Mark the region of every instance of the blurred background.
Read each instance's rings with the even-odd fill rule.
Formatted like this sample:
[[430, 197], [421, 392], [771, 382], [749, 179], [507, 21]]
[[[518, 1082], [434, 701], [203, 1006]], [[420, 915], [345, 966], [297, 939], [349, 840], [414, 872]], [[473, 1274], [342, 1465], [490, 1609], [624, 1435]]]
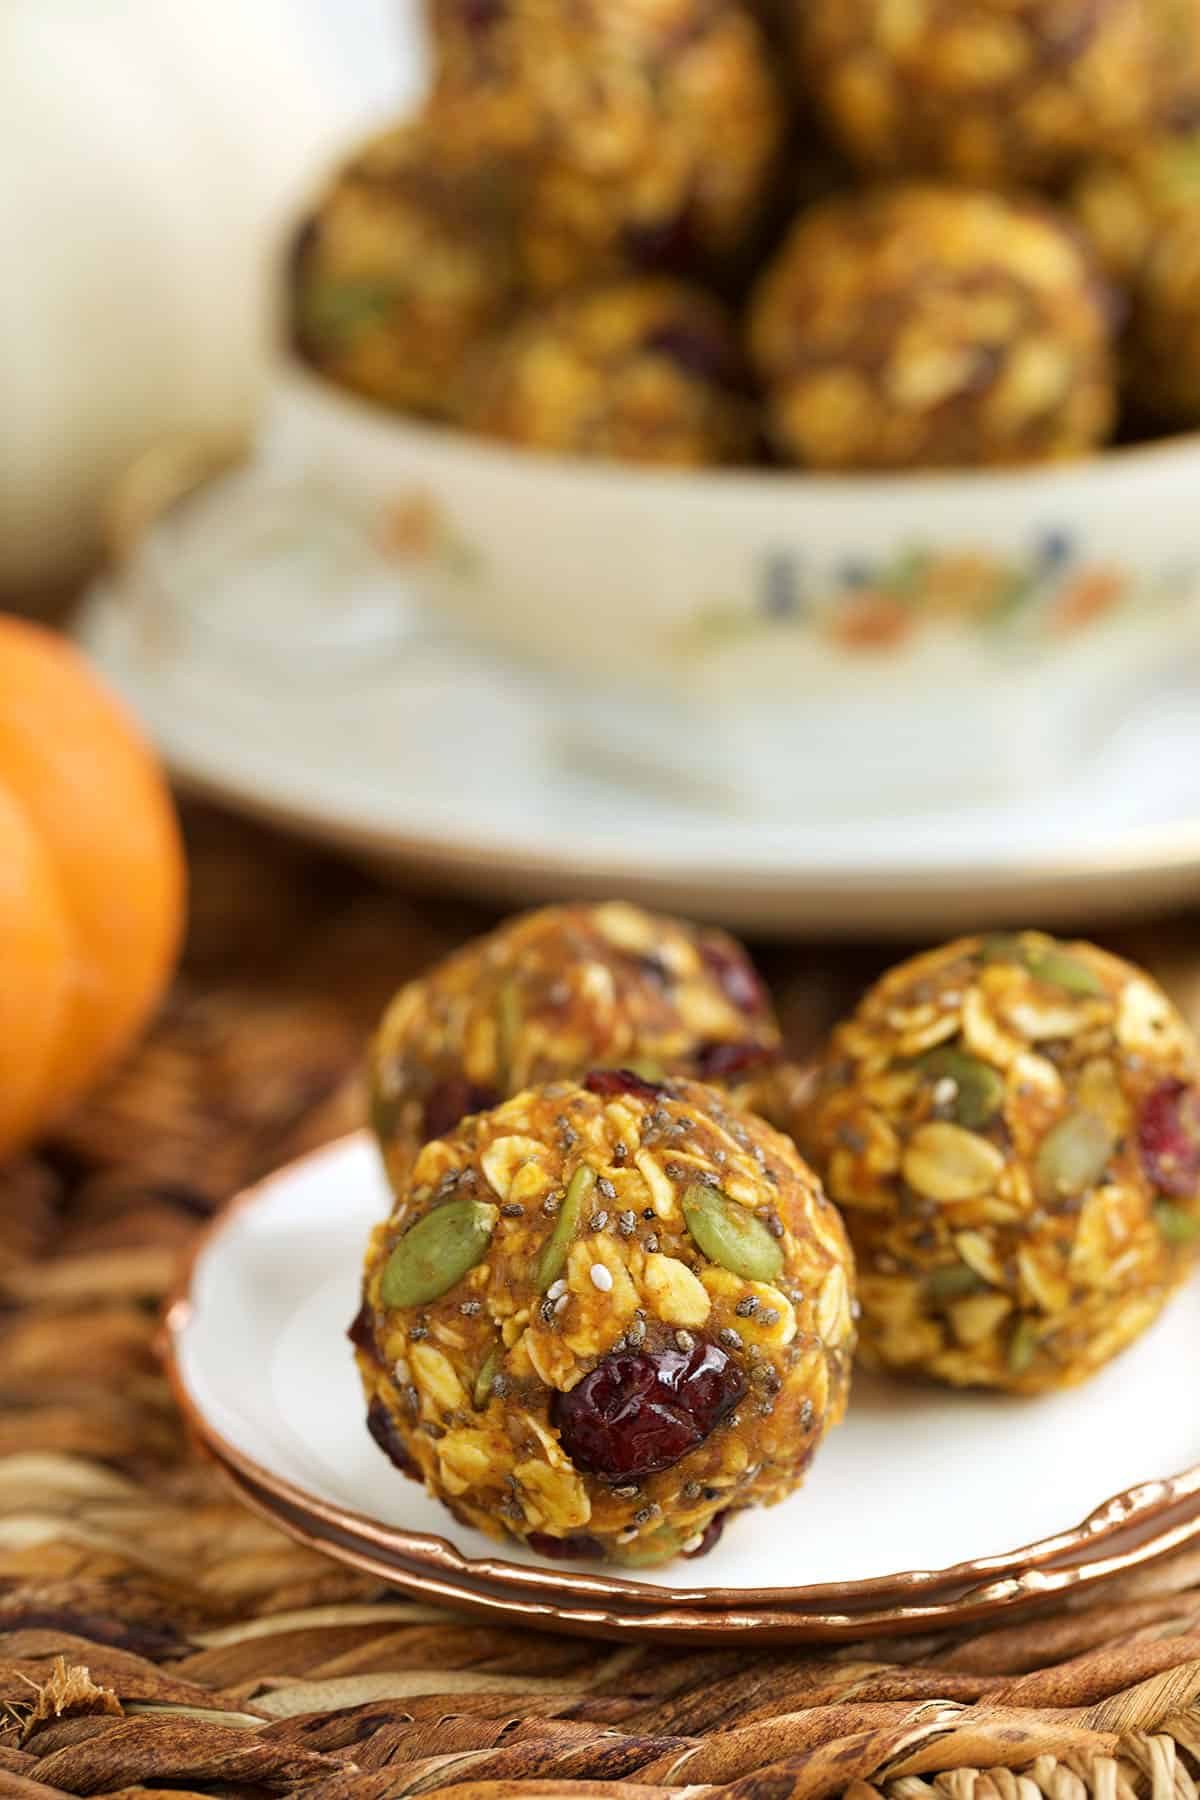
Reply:
[[0, 338], [0, 596], [6, 609], [64, 623], [138, 716], [179, 784], [383, 871], [498, 903], [615, 890], [762, 934], [912, 935], [994, 922], [1095, 923], [1180, 904], [1200, 888], [1200, 783], [1194, 715], [1200, 402], [1200, 10], [1159, 0], [1050, 4], [628, 0], [574, 10], [538, 0], [356, 1], [12, 0], [4, 16], [6, 329]]

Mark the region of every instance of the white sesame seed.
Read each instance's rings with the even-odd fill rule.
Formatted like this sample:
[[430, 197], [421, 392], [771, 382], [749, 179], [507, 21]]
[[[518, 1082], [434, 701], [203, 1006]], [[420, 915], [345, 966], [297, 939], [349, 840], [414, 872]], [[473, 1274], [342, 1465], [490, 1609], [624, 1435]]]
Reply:
[[681, 1547], [684, 1552], [692, 1552], [700, 1548], [703, 1541], [703, 1532], [698, 1532], [683, 1542]]
[[553, 1302], [553, 1307], [555, 1315], [560, 1315], [566, 1308], [569, 1305], [570, 1297], [569, 1293], [563, 1293]]
[[936, 1105], [948, 1105], [954, 1101], [958, 1092], [958, 1086], [955, 1080], [949, 1076], [945, 1076], [938, 1080], [933, 1089], [933, 1098]]
[[614, 1285], [612, 1273], [603, 1263], [594, 1263], [590, 1270], [590, 1277], [594, 1287], [603, 1292], [611, 1291]]
[[547, 1297], [554, 1302], [567, 1292], [567, 1284], [565, 1280], [560, 1278], [553, 1282], [547, 1291]]
[[407, 1385], [411, 1379], [411, 1370], [407, 1359], [401, 1357], [396, 1360], [393, 1369], [394, 1378], [399, 1385]]

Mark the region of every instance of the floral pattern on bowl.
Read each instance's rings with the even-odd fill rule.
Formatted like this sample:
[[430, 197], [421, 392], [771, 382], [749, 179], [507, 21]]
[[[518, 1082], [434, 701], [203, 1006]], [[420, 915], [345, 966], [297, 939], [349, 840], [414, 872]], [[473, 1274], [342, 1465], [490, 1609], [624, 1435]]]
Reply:
[[676, 635], [679, 652], [711, 654], [724, 643], [791, 629], [813, 634], [846, 651], [874, 655], [893, 653], [932, 626], [949, 624], [1019, 638], [1063, 639], [1089, 630], [1127, 608], [1168, 607], [1188, 600], [1200, 582], [1200, 564], [1176, 562], [1148, 584], [1119, 563], [1080, 555], [1065, 531], [1044, 532], [1026, 558], [1004, 557], [982, 549], [911, 548], [881, 562], [846, 561], [827, 573], [810, 572], [803, 558], [791, 551], [772, 552], [763, 559], [757, 590], [747, 603], [716, 602], [700, 608]]

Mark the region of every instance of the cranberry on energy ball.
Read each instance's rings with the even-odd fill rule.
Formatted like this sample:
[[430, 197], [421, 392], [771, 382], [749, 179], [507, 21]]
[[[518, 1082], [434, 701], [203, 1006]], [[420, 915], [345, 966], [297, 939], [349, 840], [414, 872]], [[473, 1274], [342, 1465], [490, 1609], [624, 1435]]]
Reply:
[[501, 1097], [494, 1088], [470, 1082], [464, 1075], [455, 1075], [437, 1083], [426, 1097], [424, 1108], [424, 1129], [426, 1137], [430, 1139], [444, 1136], [465, 1117], [473, 1113], [486, 1110], [498, 1103]]
[[613, 1097], [622, 1094], [633, 1094], [645, 1098], [652, 1098], [663, 1091], [662, 1084], [651, 1081], [628, 1069], [594, 1070], [587, 1075], [584, 1082], [587, 1091], [598, 1096]]
[[746, 1392], [745, 1375], [725, 1351], [712, 1343], [698, 1342], [691, 1349], [615, 1354], [606, 1358], [569, 1392], [556, 1394], [551, 1412], [565, 1450], [578, 1468], [610, 1480], [626, 1480], [669, 1468], [708, 1437]]
[[1179, 1198], [1196, 1197], [1200, 1188], [1200, 1094], [1196, 1087], [1180, 1081], [1167, 1081], [1155, 1088], [1145, 1101], [1138, 1124], [1138, 1143], [1142, 1162], [1148, 1176], [1160, 1190]]

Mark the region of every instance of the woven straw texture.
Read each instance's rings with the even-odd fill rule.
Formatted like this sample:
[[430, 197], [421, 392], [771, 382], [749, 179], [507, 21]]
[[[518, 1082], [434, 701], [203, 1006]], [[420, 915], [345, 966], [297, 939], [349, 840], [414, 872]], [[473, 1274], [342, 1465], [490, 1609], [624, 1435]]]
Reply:
[[[304, 1795], [307, 1800], [373, 1800], [453, 1789], [459, 1800], [624, 1795], [629, 1800], [814, 1800], [847, 1793], [855, 1800], [1087, 1800], [1196, 1800], [1200, 1753], [1200, 1550], [1184, 1553], [1065, 1613], [967, 1636], [857, 1645], [832, 1652], [621, 1648], [487, 1626], [400, 1598], [290, 1542], [234, 1504], [211, 1469], [188, 1452], [155, 1360], [156, 1308], [193, 1233], [231, 1191], [291, 1155], [358, 1122], [361, 1036], [394, 984], [488, 921], [468, 908], [402, 898], [314, 855], [206, 811], [189, 817], [195, 888], [190, 953], [168, 1008], [140, 1054], [39, 1153], [0, 1173], [0, 1796]], [[795, 1047], [809, 1047], [880, 963], [880, 954], [811, 949], [766, 957]], [[1200, 968], [1186, 925], [1114, 945], [1150, 964], [1195, 1017]]]

